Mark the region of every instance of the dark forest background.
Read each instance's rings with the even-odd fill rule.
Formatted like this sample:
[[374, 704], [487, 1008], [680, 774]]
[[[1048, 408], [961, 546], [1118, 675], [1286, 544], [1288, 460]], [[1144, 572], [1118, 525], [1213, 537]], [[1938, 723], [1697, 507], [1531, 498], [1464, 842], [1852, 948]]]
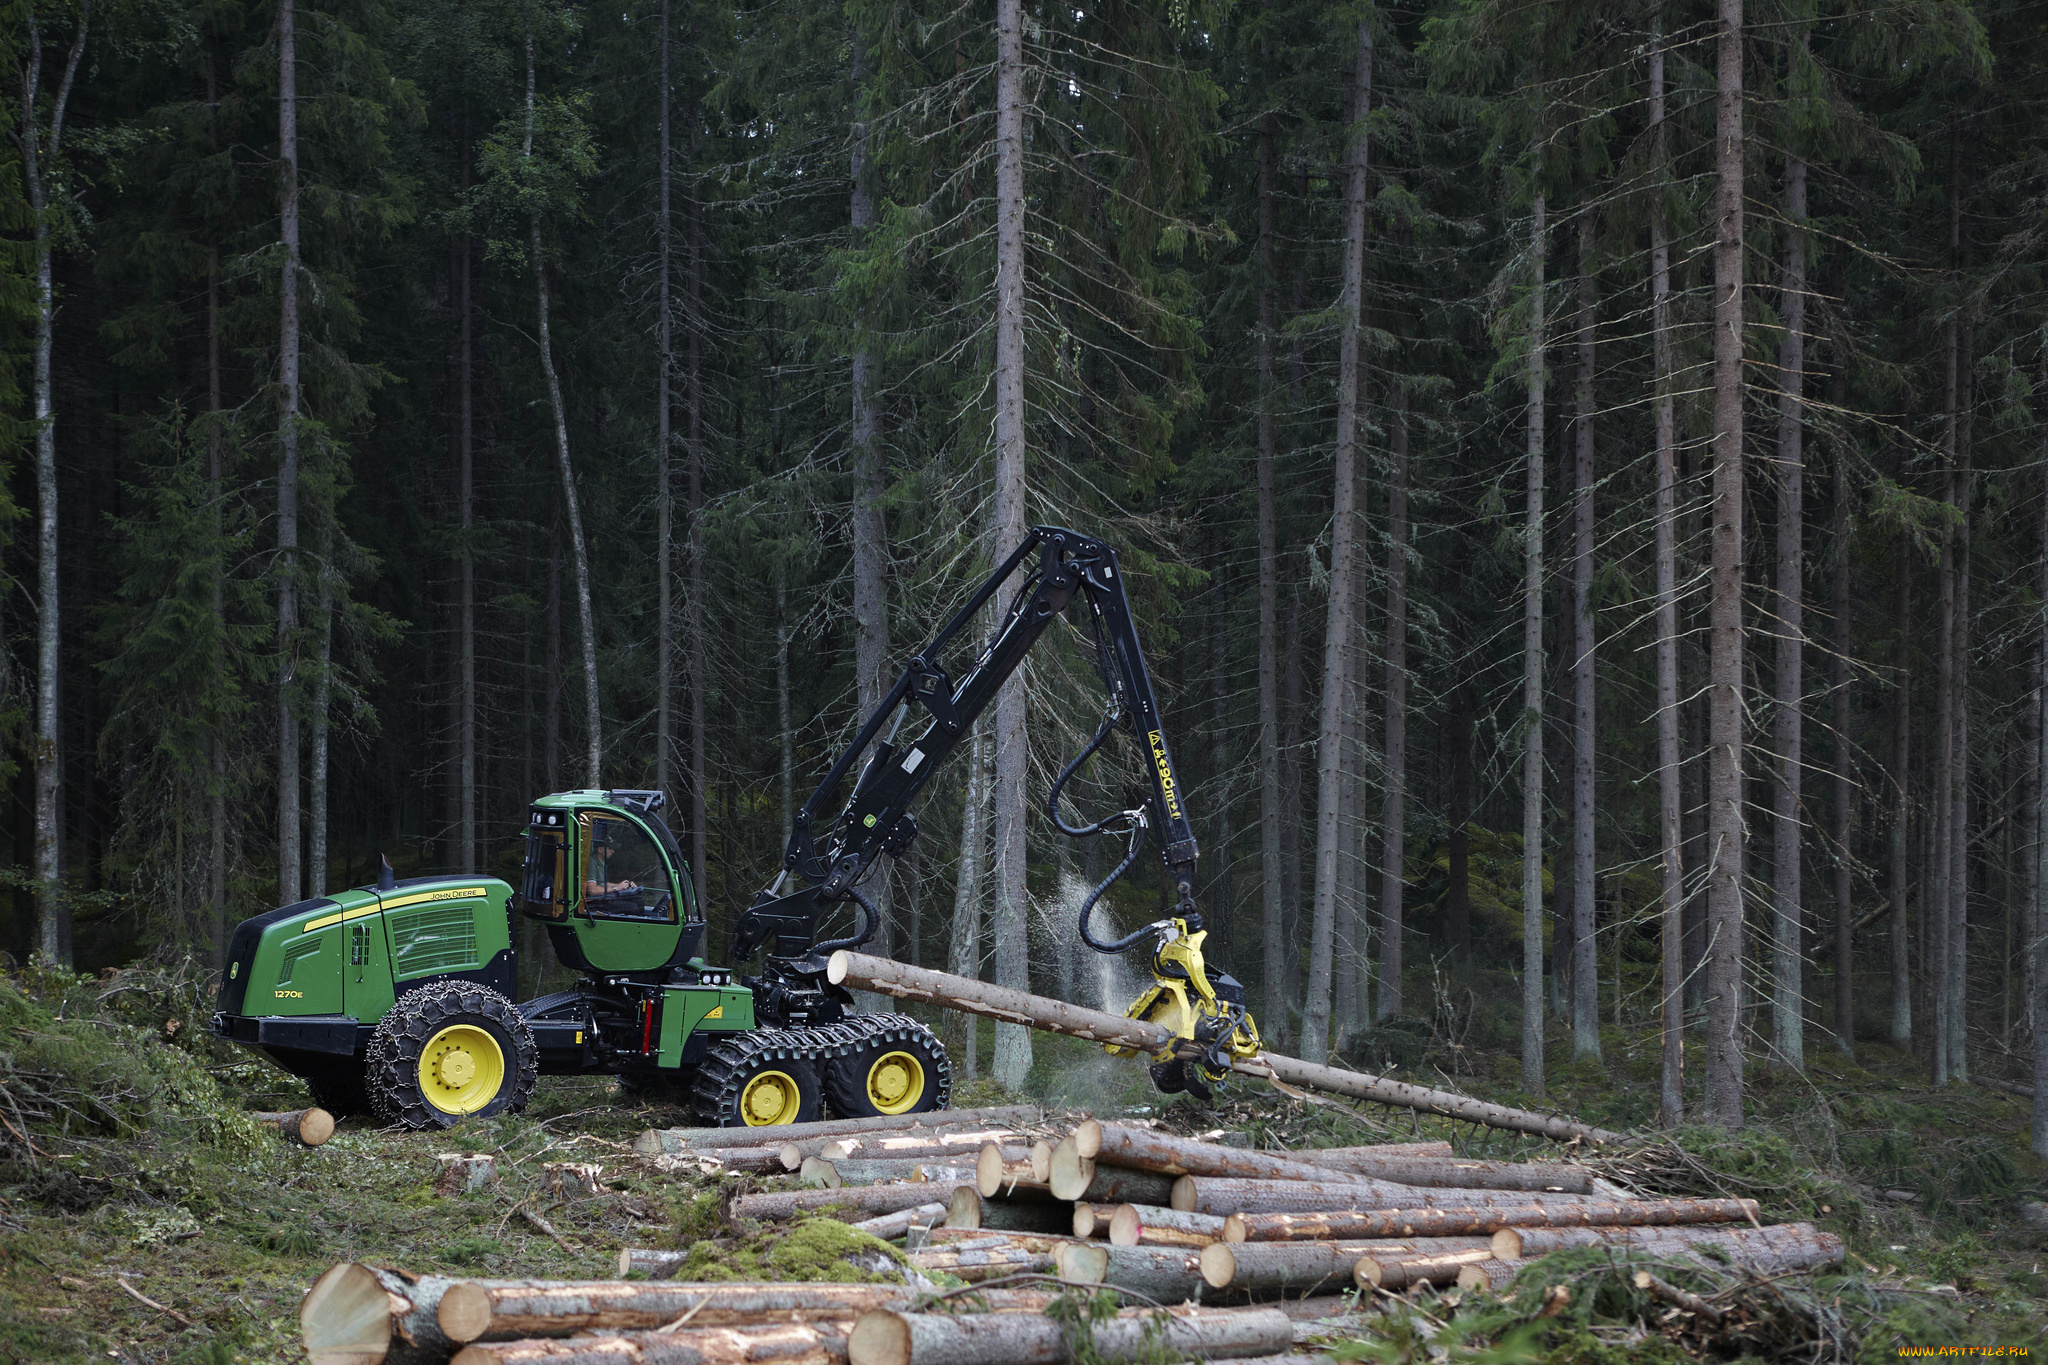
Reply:
[[[776, 873], [790, 816], [907, 654], [996, 561], [1006, 485], [1031, 521], [1075, 525], [1123, 552], [1202, 849], [1211, 954], [1247, 983], [1269, 1042], [1377, 1065], [1432, 1028], [1512, 1053], [1534, 1014], [1598, 1057], [1603, 1026], [1681, 1015], [1708, 1050], [1706, 1112], [1740, 1119], [1740, 1052], [1777, 1068], [1864, 1043], [1917, 1049], [1937, 1079], [2030, 1070], [2042, 984], [2044, 477], [2048, 456], [2048, 7], [2037, 0], [1720, 3], [998, 3], [640, 0], [609, 8], [532, 0], [10, 0], [0, 30], [12, 87], [0, 108], [0, 450], [4, 946], [93, 969], [156, 953], [213, 959], [241, 916], [396, 868], [516, 872], [528, 798], [576, 786], [663, 787], [722, 946], [739, 909]], [[1120, 1009], [1129, 983], [1081, 958], [1070, 911], [1116, 853], [1060, 840], [1038, 814], [1046, 781], [1097, 722], [1100, 690], [1071, 631], [1028, 668], [1029, 776], [986, 741], [932, 789], [919, 842], [890, 874], [886, 952]], [[1082, 805], [1133, 804], [1140, 755], [1128, 743], [1081, 784]], [[1167, 903], [1151, 859], [1112, 899], [1126, 932]], [[1021, 342], [1009, 347], [995, 283], [1008, 260], [1022, 269]], [[1005, 75], [1022, 94], [1022, 150], [998, 136]], [[1703, 1103], [1691, 1074], [1668, 1081], [1666, 1118]], [[1022, 435], [1004, 435], [1003, 384], [1022, 386]], [[1021, 1079], [1029, 1047], [998, 1043], [997, 1076]], [[1021, 202], [1021, 259], [998, 228]]]

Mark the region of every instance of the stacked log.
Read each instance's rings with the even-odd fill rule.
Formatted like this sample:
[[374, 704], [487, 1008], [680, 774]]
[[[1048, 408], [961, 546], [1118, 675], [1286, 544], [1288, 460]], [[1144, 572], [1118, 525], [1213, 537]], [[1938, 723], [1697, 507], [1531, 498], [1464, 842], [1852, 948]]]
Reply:
[[299, 1111], [273, 1112], [260, 1112], [250, 1115], [258, 1122], [274, 1128], [288, 1140], [310, 1148], [322, 1146], [333, 1136], [336, 1125], [334, 1117], [326, 1109], [315, 1107]]
[[829, 1140], [852, 1135], [957, 1132], [975, 1128], [1014, 1127], [1038, 1122], [1043, 1113], [1034, 1105], [935, 1111], [917, 1114], [834, 1120], [774, 1126], [695, 1128], [644, 1131], [635, 1139], [634, 1150], [644, 1156], [775, 1146], [787, 1141]]

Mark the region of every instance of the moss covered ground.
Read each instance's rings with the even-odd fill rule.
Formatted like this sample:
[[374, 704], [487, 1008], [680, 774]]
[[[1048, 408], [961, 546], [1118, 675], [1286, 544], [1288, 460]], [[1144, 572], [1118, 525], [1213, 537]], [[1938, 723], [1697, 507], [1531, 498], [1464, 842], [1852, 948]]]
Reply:
[[[139, 969], [88, 980], [58, 974], [0, 975], [0, 1364], [287, 1362], [297, 1358], [295, 1309], [303, 1290], [334, 1261], [354, 1258], [421, 1271], [581, 1278], [612, 1275], [624, 1245], [688, 1249], [690, 1278], [869, 1279], [889, 1274], [881, 1245], [823, 1219], [766, 1234], [721, 1222], [722, 1187], [710, 1176], [656, 1172], [629, 1150], [641, 1128], [684, 1122], [680, 1110], [625, 1102], [608, 1081], [545, 1079], [529, 1110], [427, 1135], [386, 1131], [352, 1120], [322, 1149], [297, 1149], [245, 1116], [308, 1103], [298, 1082], [203, 1035], [208, 1002], [194, 973]], [[1339, 1353], [1389, 1362], [1896, 1358], [1901, 1345], [2048, 1345], [2048, 1237], [2013, 1216], [2016, 1201], [2048, 1195], [2048, 1172], [2026, 1152], [2026, 1101], [1971, 1086], [1929, 1091], [1915, 1061], [1870, 1044], [1855, 1061], [1821, 1052], [1802, 1076], [1755, 1073], [1751, 1093], [1756, 1122], [1740, 1136], [1693, 1128], [1604, 1163], [1610, 1177], [1652, 1192], [1754, 1195], [1773, 1218], [1805, 1217], [1845, 1236], [1853, 1253], [1845, 1274], [1757, 1285], [1728, 1270], [1656, 1270], [1731, 1307], [1722, 1328], [1699, 1332], [1633, 1285], [1634, 1264], [1594, 1255], [1546, 1257], [1505, 1294], [1428, 1295], [1378, 1316]], [[1049, 1103], [1157, 1117], [1181, 1131], [1238, 1128], [1265, 1142], [1306, 1146], [1447, 1136], [1463, 1152], [1509, 1157], [1557, 1150], [1540, 1142], [1391, 1111], [1295, 1101], [1237, 1086], [1211, 1107], [1152, 1094], [1141, 1070], [1064, 1039], [1038, 1037], [1029, 1091]], [[1612, 1126], [1637, 1120], [1655, 1081], [1655, 1036], [1614, 1029], [1601, 1066], [1555, 1064], [1551, 1103]], [[437, 1153], [491, 1152], [501, 1176], [476, 1194], [436, 1197]], [[1450, 1084], [1512, 1102], [1510, 1059], [1474, 1048], [1452, 1060]], [[538, 1172], [547, 1161], [594, 1161], [605, 1168], [597, 1196], [545, 1197]], [[1408, 1075], [1441, 1084], [1442, 1046], [1430, 1044]], [[960, 1087], [957, 1105], [1013, 1098], [984, 1080]]]

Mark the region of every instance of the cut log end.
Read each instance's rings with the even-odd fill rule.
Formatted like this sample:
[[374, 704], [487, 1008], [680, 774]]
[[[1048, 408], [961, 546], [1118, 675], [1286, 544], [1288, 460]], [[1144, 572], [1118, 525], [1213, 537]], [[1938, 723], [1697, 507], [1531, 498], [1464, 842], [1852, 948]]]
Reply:
[[887, 1310], [876, 1310], [863, 1315], [858, 1321], [848, 1339], [848, 1356], [853, 1365], [912, 1365], [912, 1339], [910, 1323], [904, 1314]]
[[1109, 1268], [1109, 1252], [1100, 1245], [1064, 1245], [1055, 1251], [1054, 1257], [1058, 1278], [1064, 1282], [1083, 1285], [1098, 1285], [1104, 1282]]
[[379, 1365], [387, 1355], [392, 1337], [393, 1298], [368, 1268], [355, 1262], [343, 1262], [327, 1270], [304, 1296], [300, 1308], [301, 1337], [311, 1365]]
[[1203, 1248], [1200, 1255], [1200, 1269], [1204, 1280], [1211, 1288], [1222, 1289], [1230, 1285], [1236, 1273], [1236, 1256], [1229, 1243], [1217, 1242]]
[[[442, 1332], [453, 1342], [466, 1343], [477, 1340], [488, 1330], [492, 1315], [492, 1300], [489, 1292], [474, 1283], [459, 1282], [449, 1286], [442, 1296], [437, 1311], [437, 1320]], [[630, 1253], [622, 1253], [623, 1260]]]

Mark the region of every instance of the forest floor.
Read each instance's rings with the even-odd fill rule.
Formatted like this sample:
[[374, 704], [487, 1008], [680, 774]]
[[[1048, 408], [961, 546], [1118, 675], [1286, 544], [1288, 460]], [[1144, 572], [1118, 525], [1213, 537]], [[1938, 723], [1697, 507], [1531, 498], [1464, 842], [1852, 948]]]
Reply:
[[[576, 1278], [612, 1277], [621, 1246], [685, 1247], [712, 1233], [718, 1203], [710, 1181], [659, 1175], [630, 1153], [637, 1131], [686, 1122], [680, 1110], [622, 1102], [608, 1081], [546, 1078], [527, 1111], [425, 1135], [349, 1122], [321, 1149], [292, 1147], [241, 1115], [307, 1103], [296, 1080], [194, 1034], [207, 1002], [178, 974], [126, 972], [100, 978], [0, 976], [0, 1353], [3, 1365], [220, 1365], [298, 1361], [296, 1303], [315, 1277], [337, 1261], [359, 1259], [421, 1271]], [[1856, 1061], [1822, 1050], [1802, 1074], [1751, 1072], [1751, 1126], [1738, 1136], [1690, 1127], [1624, 1157], [1593, 1156], [1610, 1177], [1658, 1194], [1723, 1193], [1759, 1198], [1769, 1219], [1805, 1218], [1844, 1236], [1852, 1254], [1843, 1274], [1760, 1283], [1705, 1275], [1734, 1308], [1723, 1331], [1700, 1337], [1646, 1301], [1604, 1256], [1547, 1257], [1503, 1295], [1433, 1296], [1391, 1307], [1346, 1353], [1375, 1360], [1608, 1362], [1731, 1359], [1896, 1359], [1904, 1346], [2048, 1349], [2048, 1230], [2019, 1218], [2021, 1203], [2048, 1195], [2048, 1169], [2028, 1154], [2028, 1102], [1970, 1084], [1932, 1091], [1918, 1062], [1879, 1045], [1864, 1045]], [[1235, 1087], [1211, 1107], [1149, 1093], [1142, 1070], [1067, 1040], [1037, 1036], [1029, 1092], [1046, 1103], [1157, 1117], [1182, 1132], [1237, 1127], [1270, 1144], [1316, 1145], [1448, 1136], [1463, 1153], [1510, 1156], [1558, 1150], [1537, 1140], [1393, 1111], [1285, 1099], [1262, 1087]], [[1602, 1064], [1570, 1065], [1562, 1034], [1553, 1048], [1550, 1105], [1611, 1126], [1639, 1121], [1658, 1083], [1655, 1032], [1608, 1028]], [[724, 1247], [704, 1263], [769, 1278], [863, 1278], [825, 1229]], [[1431, 1042], [1402, 1074], [1513, 1103], [1513, 1056]], [[476, 1195], [434, 1196], [435, 1154], [452, 1150], [495, 1153], [501, 1178]], [[601, 1162], [604, 1186], [597, 1197], [546, 1201], [538, 1185], [543, 1161]], [[1576, 1286], [1569, 1309], [1537, 1318], [1553, 1283]], [[1010, 1097], [985, 1081], [960, 1087], [958, 1106]]]

